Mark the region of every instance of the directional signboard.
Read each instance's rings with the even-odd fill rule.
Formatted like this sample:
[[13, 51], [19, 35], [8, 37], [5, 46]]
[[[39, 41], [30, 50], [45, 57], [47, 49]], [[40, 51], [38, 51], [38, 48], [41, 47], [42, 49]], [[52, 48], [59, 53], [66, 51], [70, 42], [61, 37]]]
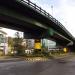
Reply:
[[41, 40], [39, 39], [35, 39], [34, 48], [37, 49], [41, 49]]

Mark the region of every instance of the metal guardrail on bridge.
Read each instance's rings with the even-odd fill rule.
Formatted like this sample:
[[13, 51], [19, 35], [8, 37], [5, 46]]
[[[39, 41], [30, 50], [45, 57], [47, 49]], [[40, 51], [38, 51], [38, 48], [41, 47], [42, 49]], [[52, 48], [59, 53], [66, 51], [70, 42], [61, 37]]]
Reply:
[[38, 6], [34, 3], [33, 3], [29, 0], [18, 0], [21, 2], [31, 7], [42, 14], [43, 15], [50, 19], [51, 20], [55, 23], [59, 25], [64, 28], [65, 28], [61, 23], [48, 13], [40, 7]]
[[29, 0], [17, 0], [20, 1], [22, 3], [27, 5], [31, 7], [46, 17], [51, 20], [52, 20], [52, 23], [53, 21], [56, 25], [60, 25], [58, 26], [62, 28], [67, 32], [68, 36], [69, 34], [72, 38], [73, 37], [66, 29], [61, 23], [48, 13], [40, 7], [38, 6], [34, 3], [33, 3]]
[[36, 10], [42, 14], [46, 16], [52, 18], [50, 19], [54, 18], [48, 13], [40, 7], [28, 0], [23, 1], [25, 0], [21, 0], [22, 2], [28, 5]]

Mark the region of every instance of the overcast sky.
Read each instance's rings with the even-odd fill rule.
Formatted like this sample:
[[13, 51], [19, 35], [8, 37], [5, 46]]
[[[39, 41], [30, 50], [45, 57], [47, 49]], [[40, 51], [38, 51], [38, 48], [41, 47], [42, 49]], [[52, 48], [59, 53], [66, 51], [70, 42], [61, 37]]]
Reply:
[[[71, 34], [75, 37], [75, 0], [30, 0], [35, 3], [39, 6], [41, 7], [48, 12], [58, 20], [62, 23]], [[15, 32], [13, 31], [11, 31], [7, 29], [2, 29], [4, 30], [9, 34], [7, 35], [13, 36]], [[53, 8], [50, 7], [53, 6]]]
[[[62, 23], [71, 34], [75, 37], [75, 0], [30, 0], [35, 3], [39, 6], [46, 10], [48, 12], [58, 20]], [[53, 8], [50, 7], [53, 6]]]
[[6, 32], [7, 34], [7, 36], [11, 37], [15, 37], [15, 33], [18, 32], [20, 32], [18, 33], [22, 36], [20, 37], [23, 37], [23, 32], [18, 31], [10, 29], [0, 27], [0, 30], [2, 30]]

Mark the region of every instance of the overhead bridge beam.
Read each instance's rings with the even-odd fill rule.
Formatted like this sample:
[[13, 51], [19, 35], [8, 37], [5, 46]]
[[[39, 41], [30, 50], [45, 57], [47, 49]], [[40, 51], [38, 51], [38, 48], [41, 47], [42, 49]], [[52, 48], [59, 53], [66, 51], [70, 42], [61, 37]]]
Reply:
[[[40, 22], [36, 21], [37, 20], [32, 19], [25, 16], [21, 14], [19, 14], [18, 12], [12, 11], [11, 9], [8, 9], [4, 7], [0, 7], [0, 16], [4, 15], [3, 16], [7, 16], [7, 17], [10, 17], [15, 19], [17, 19], [24, 22], [30, 23], [30, 25], [32, 25], [32, 26], [37, 26], [37, 27], [40, 27], [40, 28], [47, 29], [48, 27], [43, 24], [41, 24]], [[2, 18], [0, 18], [2, 20]], [[13, 22], [13, 20], [11, 20]], [[4, 18], [3, 19], [4, 19]], [[7, 19], [6, 19], [7, 20]], [[10, 20], [10, 19], [9, 20]]]
[[[24, 32], [27, 32], [27, 33], [30, 31], [28, 31], [28, 32], [26, 31], [28, 30], [34, 31], [29, 33], [32, 34], [35, 36], [40, 36], [43, 31], [44, 35], [46, 35], [46, 34], [45, 30], [46, 31], [50, 28], [54, 29], [55, 30], [55, 34], [59, 36], [65, 40], [65, 41], [69, 41], [71, 42], [75, 41], [74, 37], [70, 34], [62, 24], [48, 13], [44, 10], [40, 8], [35, 4], [28, 0], [6, 0], [7, 1], [3, 0], [0, 0], [0, 20], [1, 24], [3, 21], [4, 23], [9, 25], [10, 24], [12, 25], [8, 27], [10, 27], [15, 25], [16, 26], [11, 28], [13, 28], [20, 29]], [[34, 33], [38, 32], [37, 33], [37, 34]], [[47, 36], [48, 38], [48, 35]]]

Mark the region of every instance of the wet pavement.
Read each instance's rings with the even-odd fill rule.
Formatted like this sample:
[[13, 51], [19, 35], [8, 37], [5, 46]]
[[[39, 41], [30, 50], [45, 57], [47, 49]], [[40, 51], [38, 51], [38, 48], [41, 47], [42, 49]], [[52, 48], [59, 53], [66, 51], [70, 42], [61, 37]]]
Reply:
[[56, 59], [55, 59], [44, 61], [31, 62], [25, 61], [21, 61], [11, 62], [13, 61], [9, 62], [1, 62], [0, 65], [0, 75], [75, 75], [75, 57], [70, 57], [70, 58]]

